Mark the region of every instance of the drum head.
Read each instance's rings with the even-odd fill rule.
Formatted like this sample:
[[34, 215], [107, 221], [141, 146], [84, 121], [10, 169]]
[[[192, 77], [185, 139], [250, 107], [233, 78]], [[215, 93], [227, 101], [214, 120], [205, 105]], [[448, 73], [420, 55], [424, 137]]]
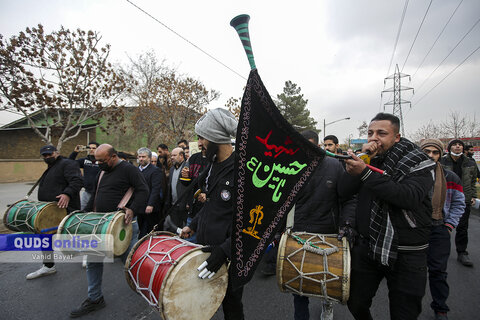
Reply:
[[109, 225], [107, 230], [107, 234], [111, 234], [113, 236], [114, 244], [114, 255], [119, 256], [123, 254], [128, 248], [130, 244], [132, 237], [132, 224], [126, 225], [124, 221], [125, 217], [125, 213], [118, 211], [115, 215]]
[[164, 319], [187, 320], [192, 319], [192, 315], [197, 320], [210, 320], [221, 304], [226, 293], [228, 282], [228, 274], [226, 264], [221, 267], [212, 279], [199, 279], [197, 269], [210, 255], [210, 253], [203, 253], [200, 248], [190, 251], [181, 257], [175, 267], [170, 269], [164, 281], [160, 294], [161, 311]]
[[[57, 207], [57, 202], [52, 202], [48, 204], [37, 213], [34, 223], [34, 225], [36, 232], [40, 233], [41, 230], [45, 229], [59, 226], [59, 225], [63, 219], [67, 214], [66, 209]], [[50, 234], [56, 233], [56, 230], [45, 233]]]

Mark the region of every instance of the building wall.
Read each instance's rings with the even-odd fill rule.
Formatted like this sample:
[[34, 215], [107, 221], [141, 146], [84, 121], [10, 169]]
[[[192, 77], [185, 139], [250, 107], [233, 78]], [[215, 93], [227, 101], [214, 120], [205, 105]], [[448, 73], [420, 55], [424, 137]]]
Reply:
[[[14, 130], [0, 130], [0, 159], [41, 159], [39, 152], [40, 148], [45, 144], [38, 135], [36, 135], [32, 129], [18, 129]], [[70, 153], [74, 150], [75, 146], [80, 144], [85, 146], [88, 142], [88, 138], [91, 141], [96, 139], [96, 133], [95, 129], [89, 129], [91, 130], [81, 132], [77, 137], [64, 143], [60, 151], [61, 155], [68, 157]], [[58, 139], [53, 138], [53, 144], [57, 145]]]
[[0, 183], [15, 182], [27, 182], [34, 181], [38, 180], [47, 167], [43, 160], [37, 159], [26, 159], [4, 160], [0, 159]]

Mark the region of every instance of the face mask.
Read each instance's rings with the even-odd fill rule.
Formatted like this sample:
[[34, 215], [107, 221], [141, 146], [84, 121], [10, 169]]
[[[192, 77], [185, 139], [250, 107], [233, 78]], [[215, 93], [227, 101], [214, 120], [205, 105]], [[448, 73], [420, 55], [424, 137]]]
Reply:
[[47, 158], [43, 159], [44, 161], [47, 165], [52, 165], [55, 161], [56, 159], [53, 157], [49, 157], [51, 158]]
[[462, 155], [462, 153], [455, 153], [451, 152], [450, 151], [451, 155], [458, 157]]
[[112, 167], [107, 164], [109, 163], [104, 162], [106, 163], [102, 163], [98, 164], [99, 168], [104, 171], [106, 172], [110, 172], [112, 169]]

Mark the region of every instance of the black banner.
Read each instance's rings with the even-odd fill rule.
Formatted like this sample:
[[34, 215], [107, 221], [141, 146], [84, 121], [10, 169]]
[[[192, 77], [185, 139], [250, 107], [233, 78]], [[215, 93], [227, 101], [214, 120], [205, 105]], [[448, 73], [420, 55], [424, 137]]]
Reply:
[[325, 155], [324, 151], [301, 136], [282, 116], [269, 95], [260, 78], [255, 68], [250, 73], [242, 101], [241, 110], [236, 139], [236, 151], [235, 178], [237, 190], [235, 194], [235, 212], [233, 224], [230, 275], [234, 287], [242, 286], [250, 280], [264, 252], [284, 222], [288, 213], [296, 201], [297, 195], [307, 183], [315, 169], [321, 162]]

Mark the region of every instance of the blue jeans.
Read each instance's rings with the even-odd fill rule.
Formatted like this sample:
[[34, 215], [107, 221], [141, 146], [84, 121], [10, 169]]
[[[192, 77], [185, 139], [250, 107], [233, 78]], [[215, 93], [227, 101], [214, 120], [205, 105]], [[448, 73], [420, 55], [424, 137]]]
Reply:
[[449, 308], [446, 303], [449, 293], [449, 286], [447, 282], [447, 266], [450, 253], [450, 234], [447, 228], [443, 225], [436, 226], [433, 226], [430, 238], [427, 256], [428, 269], [430, 290], [432, 298], [431, 308], [436, 312], [448, 312]]
[[[87, 274], [88, 292], [88, 298], [93, 301], [96, 301], [103, 296], [101, 285], [102, 287], [103, 267], [103, 262], [87, 262], [87, 266], [86, 270]], [[132, 239], [129, 247], [127, 251], [120, 257], [124, 264], [127, 258], [130, 251], [135, 244], [138, 240], [139, 230], [137, 220], [135, 216], [132, 221]]]
[[80, 197], [81, 206], [81, 210], [84, 210], [88, 203], [92, 195], [92, 194], [86, 191], [82, 191]]
[[[197, 236], [195, 232], [192, 237], [185, 239], [188, 241], [193, 243], [197, 243]], [[187, 226], [189, 226], [191, 222], [193, 219], [194, 218], [188, 217], [187, 220]]]

